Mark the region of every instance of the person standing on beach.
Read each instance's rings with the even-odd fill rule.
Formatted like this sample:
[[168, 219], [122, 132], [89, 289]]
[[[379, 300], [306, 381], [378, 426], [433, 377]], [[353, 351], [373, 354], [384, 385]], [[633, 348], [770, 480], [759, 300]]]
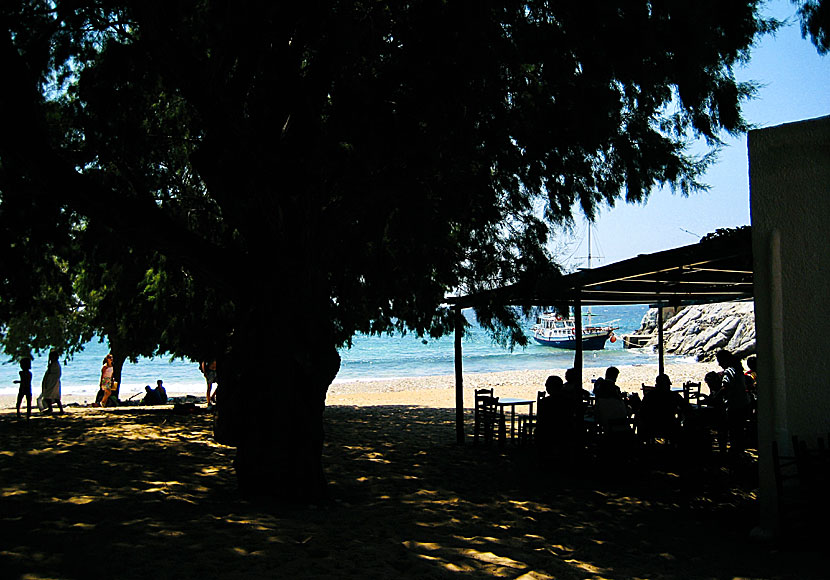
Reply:
[[100, 402], [100, 407], [106, 407], [109, 398], [113, 389], [113, 383], [112, 379], [114, 370], [113, 365], [113, 358], [112, 354], [107, 354], [102, 361], [101, 378], [100, 376], [99, 387], [103, 395]]
[[216, 402], [216, 391], [212, 395], [213, 384], [216, 383], [218, 388], [218, 377], [216, 369], [216, 361], [214, 360], [210, 362], [200, 362], [200, 369], [204, 376], [207, 384], [206, 397], [206, 405], [209, 407]]
[[41, 396], [46, 407], [45, 414], [52, 414], [52, 404], [56, 403], [62, 415], [64, 412], [61, 402], [61, 369], [59, 361], [59, 352], [50, 350], [48, 366], [42, 380], [42, 392]]
[[21, 416], [20, 408], [23, 397], [25, 396], [27, 403], [27, 410], [26, 414], [27, 420], [30, 418], [31, 412], [32, 393], [31, 388], [32, 377], [31, 368], [31, 359], [27, 358], [22, 358], [20, 362], [19, 380], [15, 380], [14, 383], [19, 383], [19, 390], [16, 402], [16, 407], [17, 417]]

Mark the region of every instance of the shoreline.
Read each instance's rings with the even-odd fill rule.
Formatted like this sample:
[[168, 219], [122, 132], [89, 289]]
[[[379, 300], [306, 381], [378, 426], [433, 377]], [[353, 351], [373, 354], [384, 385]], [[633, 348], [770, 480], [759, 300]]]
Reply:
[[[407, 378], [362, 380], [346, 382], [335, 382], [329, 387], [326, 399], [326, 406], [350, 406], [365, 407], [387, 405], [400, 405], [439, 408], [455, 408], [455, 376], [451, 374]], [[506, 371], [464, 374], [464, 404], [467, 409], [473, 407], [473, 393], [475, 389], [493, 388], [496, 396], [508, 397], [535, 398], [537, 392], [544, 389], [544, 382], [549, 375], [558, 375], [564, 378], [565, 368], [556, 369]], [[652, 385], [657, 374], [657, 364], [619, 365], [620, 374], [617, 383], [624, 392], [640, 392], [643, 383]], [[709, 370], [718, 370], [715, 362], [674, 362], [665, 366], [665, 370], [676, 387], [687, 381], [703, 382], [703, 377]], [[61, 401], [65, 405], [79, 405], [84, 409], [84, 402], [94, 401], [94, 394], [64, 394]], [[591, 391], [593, 378], [604, 376], [604, 367], [583, 368], [583, 387]], [[0, 398], [0, 413], [14, 412], [17, 394], [2, 394]], [[170, 399], [188, 396], [199, 404], [204, 404], [204, 395], [194, 397], [192, 393], [167, 391]], [[33, 408], [40, 388], [33, 388]]]

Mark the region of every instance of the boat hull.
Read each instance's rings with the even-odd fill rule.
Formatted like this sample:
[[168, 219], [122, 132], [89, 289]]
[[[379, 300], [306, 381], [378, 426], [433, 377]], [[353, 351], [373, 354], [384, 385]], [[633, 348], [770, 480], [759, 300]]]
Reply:
[[[563, 349], [574, 350], [577, 348], [577, 341], [574, 335], [567, 337], [548, 337], [535, 333], [534, 338], [540, 345]], [[582, 346], [582, 350], [601, 350], [605, 348], [606, 342], [611, 335], [611, 331], [598, 334], [583, 335]]]

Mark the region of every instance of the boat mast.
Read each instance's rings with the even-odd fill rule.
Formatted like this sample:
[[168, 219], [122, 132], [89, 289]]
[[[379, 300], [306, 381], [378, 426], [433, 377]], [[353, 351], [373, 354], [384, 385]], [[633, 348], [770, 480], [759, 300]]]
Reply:
[[[590, 221], [586, 219], [586, 221], [588, 232], [588, 244], [587, 267], [590, 270], [592, 267], [592, 259], [591, 246], [592, 244], [591, 239], [591, 235], [592, 225]], [[587, 309], [587, 314], [588, 326], [591, 326], [592, 320], [592, 315], [591, 306], [589, 305]]]

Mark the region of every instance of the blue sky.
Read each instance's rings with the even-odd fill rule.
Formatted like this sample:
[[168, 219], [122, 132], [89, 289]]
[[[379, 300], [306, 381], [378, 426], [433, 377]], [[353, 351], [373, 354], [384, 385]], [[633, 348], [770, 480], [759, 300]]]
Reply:
[[[645, 204], [627, 204], [620, 202], [613, 208], [603, 208], [594, 230], [593, 267], [612, 263], [644, 253], [648, 253], [694, 243], [702, 236], [719, 228], [750, 224], [748, 164], [745, 134], [738, 138], [728, 138], [716, 164], [709, 169], [703, 180], [712, 189], [686, 198], [667, 189], [653, 192]], [[775, 0], [762, 8], [765, 15], [792, 21], [774, 36], [765, 37], [753, 50], [751, 62], [735, 72], [739, 80], [752, 80], [762, 84], [756, 98], [743, 106], [744, 117], [759, 128], [830, 115], [830, 55], [820, 57], [811, 42], [802, 38], [794, 7], [788, 0]], [[586, 242], [579, 242], [582, 247], [572, 248], [574, 259], [587, 257]]]

